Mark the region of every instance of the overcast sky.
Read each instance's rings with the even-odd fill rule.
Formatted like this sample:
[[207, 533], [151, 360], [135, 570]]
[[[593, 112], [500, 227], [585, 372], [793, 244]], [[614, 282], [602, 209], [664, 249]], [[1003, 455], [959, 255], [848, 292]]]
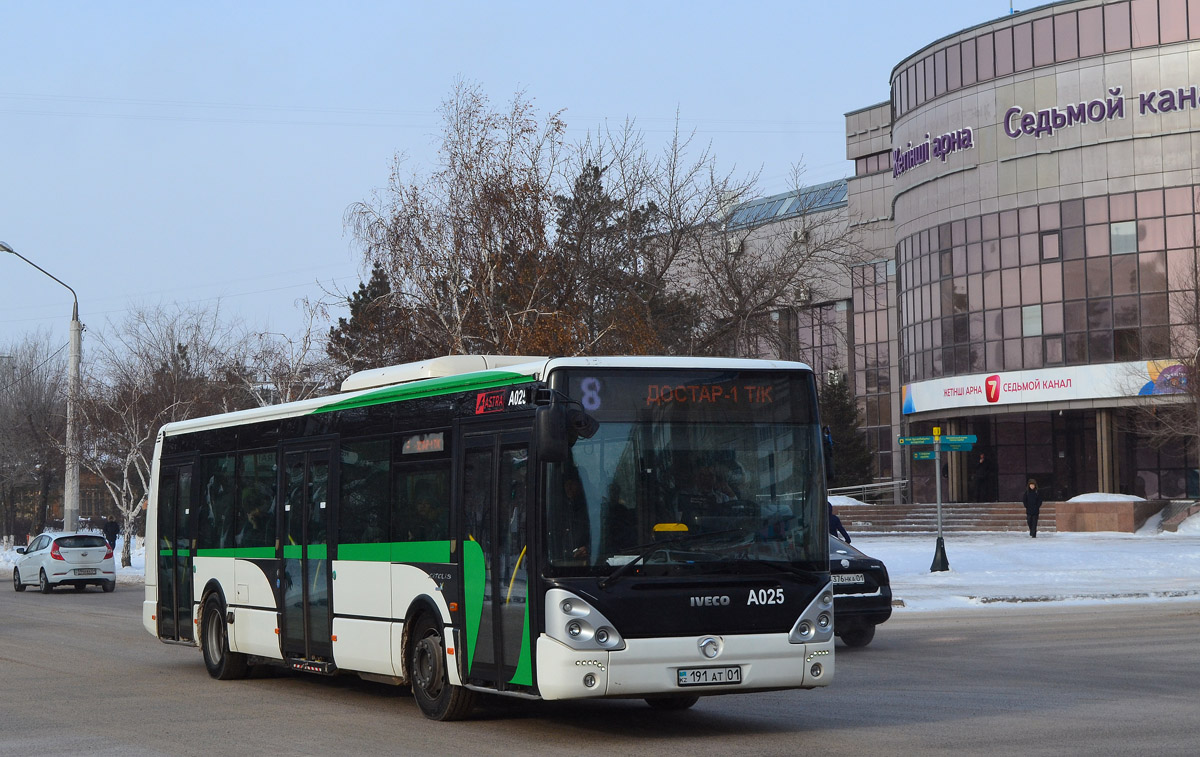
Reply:
[[[1008, 13], [1008, 2], [988, 1], [724, 2], [484, 3], [252, 2], [36, 2], [0, 0], [4, 44], [0, 73], [0, 239], [76, 289], [86, 327], [100, 332], [134, 303], [213, 302], [257, 330], [294, 333], [300, 326], [295, 299], [321, 296], [321, 287], [354, 288], [362, 276], [361, 257], [343, 227], [344, 210], [386, 183], [393, 155], [405, 153], [409, 169], [424, 173], [433, 161], [438, 108], [459, 78], [478, 83], [498, 107], [523, 90], [541, 113], [564, 108], [571, 141], [603, 123], [635, 119], [653, 145], [670, 131], [677, 110], [684, 130], [695, 130], [726, 169], [761, 170], [763, 193], [785, 191], [791, 164], [803, 160], [810, 183], [845, 177], [853, 168], [845, 159], [843, 113], [888, 99], [888, 74], [900, 59], [942, 36]], [[68, 292], [16, 258], [0, 253], [0, 347], [41, 328], [65, 344], [71, 301]]]

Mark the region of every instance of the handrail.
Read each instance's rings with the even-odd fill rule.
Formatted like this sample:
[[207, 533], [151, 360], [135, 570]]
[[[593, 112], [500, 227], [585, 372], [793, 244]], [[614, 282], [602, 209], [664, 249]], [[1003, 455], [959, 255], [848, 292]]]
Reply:
[[872, 504], [902, 504], [905, 500], [909, 482], [906, 478], [875, 483], [833, 488], [828, 490], [828, 494], [846, 496]]

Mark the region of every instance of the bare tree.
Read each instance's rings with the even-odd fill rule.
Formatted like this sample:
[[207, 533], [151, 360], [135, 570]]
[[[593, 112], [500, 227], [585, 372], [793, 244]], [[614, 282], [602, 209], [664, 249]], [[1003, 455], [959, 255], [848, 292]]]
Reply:
[[337, 368], [326, 353], [325, 344], [317, 331], [329, 318], [324, 304], [306, 298], [297, 303], [304, 315], [306, 321], [296, 336], [275, 332], [255, 332], [247, 334], [240, 346], [243, 353], [236, 360], [240, 367], [232, 377], [239, 382], [250, 398], [259, 406], [297, 401], [329, 393], [336, 385]]
[[248, 395], [228, 377], [236, 370], [236, 356], [240, 350], [240, 328], [221, 319], [218, 305], [210, 308], [136, 308], [120, 323], [112, 324], [94, 341], [81, 394], [80, 407], [85, 433], [81, 463], [102, 481], [122, 519], [124, 542], [121, 565], [130, 566], [130, 549], [136, 520], [150, 487], [151, 464], [156, 436], [163, 424], [205, 414], [240, 409], [250, 404]]
[[847, 219], [845, 208], [827, 208], [829, 188], [812, 188], [803, 184], [803, 166], [793, 166], [792, 191], [795, 197], [782, 220], [725, 215], [717, 222], [710, 222], [685, 250], [683, 268], [698, 295], [702, 327], [696, 345], [698, 352], [744, 356], [787, 355], [796, 325], [789, 320], [782, 330], [771, 315], [839, 296], [849, 282], [851, 265], [862, 261], [862, 250]]
[[354, 203], [347, 211], [346, 222], [364, 246], [367, 263], [380, 265], [388, 272], [397, 307], [411, 315], [416, 338], [456, 353], [508, 351], [519, 354], [544, 348], [538, 341], [540, 330], [557, 315], [547, 307], [546, 301], [555, 273], [546, 263], [549, 250], [547, 224], [552, 208], [554, 184], [559, 165], [564, 125], [557, 113], [538, 120], [529, 101], [517, 94], [507, 111], [493, 111], [479, 88], [460, 83], [442, 107], [443, 135], [439, 151], [440, 169], [423, 181], [404, 182], [400, 177], [401, 160], [396, 160], [387, 189], [369, 202]]
[[[0, 509], [0, 527], [5, 535], [16, 535], [19, 527], [39, 532], [47, 526], [50, 494], [53, 484], [61, 481], [63, 466], [62, 440], [65, 432], [65, 344], [56, 348], [47, 334], [33, 334], [0, 352], [0, 416]], [[19, 501], [28, 501], [30, 493], [35, 493], [35, 507], [19, 513]]]

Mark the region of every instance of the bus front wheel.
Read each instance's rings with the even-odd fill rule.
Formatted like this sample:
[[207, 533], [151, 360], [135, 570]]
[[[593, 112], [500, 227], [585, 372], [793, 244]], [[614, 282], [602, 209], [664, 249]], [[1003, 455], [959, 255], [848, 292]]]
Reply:
[[474, 703], [474, 693], [468, 689], [450, 684], [447, 677], [445, 647], [442, 625], [428, 614], [422, 614], [415, 620], [410, 634], [407, 658], [408, 675], [414, 698], [423, 714], [430, 719], [441, 721], [460, 720], [468, 715]]
[[203, 606], [201, 628], [201, 644], [205, 665], [211, 677], [220, 680], [242, 679], [247, 673], [248, 667], [245, 654], [230, 652], [228, 644], [228, 633], [224, 605], [219, 596], [215, 593], [208, 596]]

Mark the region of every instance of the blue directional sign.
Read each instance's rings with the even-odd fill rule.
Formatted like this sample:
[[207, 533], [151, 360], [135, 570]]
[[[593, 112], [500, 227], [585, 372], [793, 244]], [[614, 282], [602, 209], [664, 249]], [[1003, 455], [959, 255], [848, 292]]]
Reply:
[[940, 446], [943, 451], [971, 451], [974, 445], [969, 443], [953, 443], [945, 444], [945, 443]]
[[931, 444], [935, 443], [935, 437], [931, 436], [914, 436], [912, 437], [900, 437], [898, 441], [900, 445], [923, 444]]
[[931, 451], [915, 451], [913, 454], [913, 459], [918, 460], [931, 460], [935, 459], [935, 452]]
[[973, 444], [977, 442], [977, 436], [972, 434], [973, 435], [957, 435], [951, 436], [949, 435], [941, 437], [944, 444], [949, 444], [962, 443]]

